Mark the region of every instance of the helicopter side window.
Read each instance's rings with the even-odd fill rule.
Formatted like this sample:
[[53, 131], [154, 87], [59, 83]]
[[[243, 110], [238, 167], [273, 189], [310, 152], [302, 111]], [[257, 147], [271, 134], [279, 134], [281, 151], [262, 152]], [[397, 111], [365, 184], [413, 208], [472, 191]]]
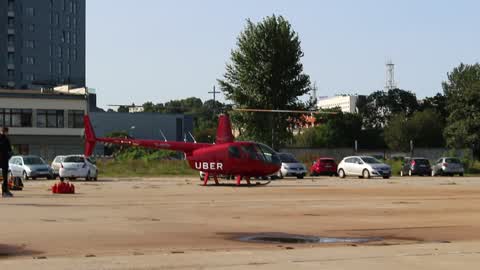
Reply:
[[261, 161], [265, 160], [264, 156], [260, 149], [255, 145], [245, 145], [247, 146], [242, 146], [243, 150], [247, 153], [248, 153], [249, 158], [253, 160], [261, 160]]
[[280, 164], [281, 162], [278, 156], [274, 150], [267, 146], [263, 144], [258, 144], [258, 146], [264, 154], [265, 160], [267, 162], [275, 164]]
[[257, 146], [260, 148], [264, 155], [265, 159], [265, 161], [266, 161], [271, 163], [272, 161], [273, 153], [274, 152], [260, 144]]
[[230, 146], [228, 150], [229, 154], [229, 157], [235, 158], [239, 158], [241, 157], [239, 148], [234, 146]]

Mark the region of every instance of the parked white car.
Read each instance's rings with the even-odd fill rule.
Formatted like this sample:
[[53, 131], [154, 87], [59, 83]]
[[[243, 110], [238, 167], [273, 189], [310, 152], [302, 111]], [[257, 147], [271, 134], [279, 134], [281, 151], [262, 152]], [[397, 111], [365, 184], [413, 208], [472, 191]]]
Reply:
[[28, 155], [30, 156], [14, 156], [9, 160], [9, 164], [10, 176], [20, 177], [24, 180], [42, 178], [53, 179], [53, 172], [49, 165], [39, 156]]
[[70, 156], [65, 156], [61, 164], [59, 171], [60, 180], [64, 180], [66, 178], [70, 179], [85, 178], [86, 182], [92, 180], [97, 181], [98, 177], [98, 170], [96, 166], [93, 161], [86, 157], [82, 155], [68, 155]]
[[391, 167], [372, 157], [368, 156], [349, 156], [351, 157], [346, 157], [339, 163], [338, 168], [338, 174], [340, 178], [344, 178], [347, 176], [357, 176], [361, 178], [382, 177], [385, 179], [391, 178]]
[[281, 178], [288, 176], [294, 176], [298, 178], [299, 179], [303, 179], [307, 173], [307, 169], [305, 165], [297, 160], [292, 154], [288, 153], [278, 153], [278, 155], [281, 161], [282, 162], [281, 167], [277, 174], [278, 177]]
[[51, 167], [53, 172], [54, 178], [58, 177], [59, 176], [59, 172], [61, 165], [62, 162], [65, 157], [66, 156], [58, 156], [56, 157], [55, 157], [51, 164]]

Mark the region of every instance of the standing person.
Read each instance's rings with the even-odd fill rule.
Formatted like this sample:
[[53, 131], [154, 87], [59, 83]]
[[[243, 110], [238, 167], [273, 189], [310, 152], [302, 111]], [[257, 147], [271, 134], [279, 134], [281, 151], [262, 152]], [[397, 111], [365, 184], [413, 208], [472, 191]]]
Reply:
[[8, 134], [8, 128], [4, 127], [0, 130], [0, 164], [2, 171], [3, 180], [2, 189], [2, 197], [13, 197], [13, 195], [9, 190], [8, 182], [9, 160], [12, 154], [12, 150], [11, 147], [10, 142], [7, 136]]

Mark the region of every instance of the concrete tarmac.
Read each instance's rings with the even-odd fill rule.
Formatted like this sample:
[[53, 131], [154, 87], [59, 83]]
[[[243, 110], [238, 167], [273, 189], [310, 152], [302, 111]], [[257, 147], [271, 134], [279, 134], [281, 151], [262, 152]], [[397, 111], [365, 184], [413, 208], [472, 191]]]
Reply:
[[[252, 269], [320, 269], [453, 269], [477, 269], [480, 259], [480, 177], [395, 177], [389, 180], [321, 177], [275, 181], [266, 186], [246, 187], [235, 187], [231, 181], [228, 185], [203, 187], [198, 178], [182, 177], [165, 177], [150, 179], [102, 179], [98, 182], [75, 182], [77, 195], [53, 195], [48, 191], [54, 181], [26, 181], [24, 191], [16, 192], [14, 198], [0, 199], [0, 269]], [[371, 238], [377, 240], [367, 243], [332, 243], [328, 244], [270, 243], [241, 242], [240, 237], [268, 233], [302, 235], [325, 237]]]

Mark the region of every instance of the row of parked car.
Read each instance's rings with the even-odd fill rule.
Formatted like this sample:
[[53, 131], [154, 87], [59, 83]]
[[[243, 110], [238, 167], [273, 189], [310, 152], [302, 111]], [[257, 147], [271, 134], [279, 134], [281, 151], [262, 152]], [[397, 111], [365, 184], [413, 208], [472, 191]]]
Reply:
[[13, 156], [9, 161], [9, 177], [20, 177], [24, 180], [28, 180], [30, 179], [35, 180], [39, 178], [54, 179], [58, 177], [62, 180], [67, 179], [72, 179], [83, 178], [87, 180], [98, 180], [98, 170], [93, 160], [82, 155], [77, 155], [57, 156], [50, 165], [46, 162], [40, 156], [28, 155], [26, 156]]
[[[351, 156], [343, 158], [338, 165], [334, 159], [327, 157], [321, 157], [314, 161], [309, 170], [311, 176], [327, 175], [330, 176], [338, 176], [342, 178], [349, 176], [357, 176], [362, 178], [381, 177], [387, 179], [392, 176], [392, 170], [390, 166], [375, 158], [370, 156]], [[440, 175], [448, 175], [450, 176], [457, 175], [464, 176], [464, 168], [461, 162], [458, 158], [450, 157], [443, 157], [438, 159], [431, 165], [428, 159], [420, 157], [408, 157], [403, 160], [400, 172], [400, 176], [427, 175], [435, 176]], [[279, 156], [282, 162], [282, 166], [277, 175], [280, 179], [286, 176], [295, 176], [301, 180], [307, 173], [307, 169], [305, 165], [297, 160], [293, 155], [286, 153], [280, 153]]]

